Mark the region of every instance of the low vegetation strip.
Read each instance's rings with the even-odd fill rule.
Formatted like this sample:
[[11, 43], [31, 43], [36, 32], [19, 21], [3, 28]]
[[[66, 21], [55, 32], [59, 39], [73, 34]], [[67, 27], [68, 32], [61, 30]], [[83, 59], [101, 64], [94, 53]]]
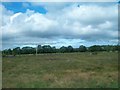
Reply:
[[110, 52], [116, 52], [120, 51], [120, 45], [95, 45], [88, 47], [82, 45], [78, 47], [80, 48], [73, 48], [72, 46], [68, 46], [68, 47], [63, 46], [59, 48], [54, 47], [56, 46], [51, 47], [50, 45], [42, 45], [44, 46], [39, 45], [33, 48], [34, 47], [21, 47], [23, 48], [18, 47], [11, 49], [6, 49], [2, 51], [2, 55], [3, 57], [5, 56], [9, 56], [13, 55], [11, 56], [20, 55], [25, 55], [23, 54], [27, 55], [26, 54], [30, 55], [35, 54], [37, 55], [38, 54], [55, 53], [65, 53], [80, 52], [92, 52], [90, 53], [91, 55], [94, 54], [94, 55], [98, 53], [95, 52], [100, 52], [101, 50], [101, 52], [105, 51]]

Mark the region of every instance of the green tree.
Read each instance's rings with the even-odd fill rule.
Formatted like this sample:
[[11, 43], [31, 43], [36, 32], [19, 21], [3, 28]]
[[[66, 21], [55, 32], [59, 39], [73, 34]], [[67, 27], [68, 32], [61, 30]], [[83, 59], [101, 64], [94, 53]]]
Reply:
[[56, 47], [54, 45], [52, 48], [52, 53], [56, 53], [57, 51]]
[[79, 48], [80, 53], [81, 52], [83, 52], [87, 51], [87, 48], [85, 46], [81, 45]]
[[90, 47], [89, 46], [89, 51], [93, 52], [96, 51], [102, 51], [102, 47], [98, 45], [94, 45]]
[[43, 49], [41, 45], [38, 45], [37, 47], [37, 51], [38, 53], [42, 53], [43, 51]]
[[67, 52], [73, 52], [73, 47], [72, 46], [68, 46], [67, 48]]
[[21, 54], [21, 50], [20, 47], [15, 47], [17, 48], [14, 48], [12, 53], [14, 56], [18, 54]]
[[21, 51], [22, 51], [22, 54], [35, 54], [36, 53], [36, 49], [32, 47], [23, 47]]
[[52, 47], [49, 45], [44, 45], [43, 47], [42, 45], [43, 53], [52, 53]]
[[8, 49], [8, 54], [11, 55], [12, 55], [12, 50], [10, 49]]
[[67, 52], [67, 47], [63, 46], [59, 49], [61, 53], [63, 53]]

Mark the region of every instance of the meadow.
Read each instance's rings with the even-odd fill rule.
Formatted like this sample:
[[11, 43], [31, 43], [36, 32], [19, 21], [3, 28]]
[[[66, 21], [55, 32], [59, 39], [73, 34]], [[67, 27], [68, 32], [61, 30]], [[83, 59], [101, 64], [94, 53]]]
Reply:
[[118, 53], [116, 52], [97, 52], [99, 53], [95, 55], [91, 55], [90, 52], [81, 52], [77, 53], [57, 53], [47, 54], [31, 55], [11, 56], [7, 56], [2, 58], [2, 87], [5, 88], [117, 88], [118, 86]]

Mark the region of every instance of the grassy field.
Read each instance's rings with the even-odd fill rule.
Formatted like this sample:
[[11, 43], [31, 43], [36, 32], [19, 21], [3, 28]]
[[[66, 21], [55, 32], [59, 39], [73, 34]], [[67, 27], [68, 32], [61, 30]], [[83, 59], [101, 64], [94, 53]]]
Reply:
[[35, 56], [35, 55], [18, 56], [12, 57], [3, 57], [3, 62], [2, 60], [3, 66], [3, 88], [117, 88], [118, 86], [118, 53], [114, 52], [100, 52], [96, 55], [89, 55], [91, 54], [87, 52], [85, 53], [68, 53], [48, 54], [43, 54]]

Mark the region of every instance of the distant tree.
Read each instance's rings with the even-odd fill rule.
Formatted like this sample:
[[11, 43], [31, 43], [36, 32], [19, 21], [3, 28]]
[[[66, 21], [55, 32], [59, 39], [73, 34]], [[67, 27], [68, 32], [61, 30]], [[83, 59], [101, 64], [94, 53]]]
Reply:
[[67, 48], [67, 52], [73, 52], [73, 47], [72, 46], [68, 46]]
[[102, 51], [102, 47], [98, 45], [94, 45], [90, 47], [89, 46], [89, 51], [93, 52], [96, 51]]
[[49, 45], [44, 45], [43, 47], [42, 45], [43, 53], [52, 53], [52, 47]]
[[23, 47], [21, 51], [22, 51], [22, 54], [35, 54], [36, 53], [36, 49], [32, 47]]
[[63, 46], [59, 49], [61, 53], [63, 53], [67, 52], [67, 47]]
[[8, 50], [6, 49], [2, 51], [2, 55], [4, 56], [9, 55]]
[[42, 53], [43, 51], [43, 49], [41, 45], [38, 45], [37, 48], [38, 53]]
[[12, 53], [14, 56], [18, 54], [21, 54], [21, 50], [20, 47], [15, 47], [17, 48], [14, 48]]
[[75, 52], [79, 52], [79, 48], [73, 48], [74, 53]]
[[8, 49], [8, 54], [11, 55], [12, 55], [12, 50], [10, 49]]
[[[88, 50], [89, 51], [93, 52], [93, 53], [97, 51], [109, 51], [107, 52], [112, 51], [120, 51], [120, 45], [100, 45], [102, 46], [98, 45], [94, 45], [87, 48], [86, 47], [82, 45], [78, 48], [73, 48], [72, 46], [68, 46], [68, 47], [63, 46], [58, 49], [57, 50], [55, 46], [53, 47], [52, 47], [49, 45], [43, 45], [45, 46], [38, 45], [37, 48], [37, 52], [40, 53], [55, 53], [62, 52], [60, 53], [73, 52], [84, 52]], [[36, 48], [30, 47], [23, 47], [21, 50], [20, 47], [15, 47], [17, 48], [13, 48], [13, 50], [9, 49], [2, 50], [2, 54], [3, 56], [10, 55], [27, 54], [35, 54], [36, 52]]]
[[57, 51], [55, 46], [53, 46], [52, 49], [52, 53], [56, 53]]
[[116, 50], [116, 46], [114, 45], [115, 46], [111, 45], [104, 45], [104, 51], [109, 51], [107, 52], [114, 51]]
[[120, 45], [116, 45], [115, 49], [116, 51], [120, 51]]
[[81, 52], [83, 52], [87, 51], [87, 48], [85, 46], [81, 45], [79, 48], [80, 53]]
[[60, 53], [60, 49], [58, 48], [56, 48], [56, 53]]

